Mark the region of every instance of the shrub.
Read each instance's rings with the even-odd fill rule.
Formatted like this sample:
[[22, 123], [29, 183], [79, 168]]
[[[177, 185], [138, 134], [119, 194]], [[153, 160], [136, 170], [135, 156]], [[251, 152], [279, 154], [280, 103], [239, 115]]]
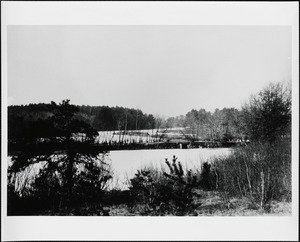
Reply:
[[214, 161], [213, 168], [217, 175], [217, 188], [226, 200], [233, 196], [247, 197], [262, 208], [267, 208], [272, 200], [291, 200], [291, 149], [290, 140], [282, 139], [272, 143], [257, 143], [249, 145], [246, 147], [236, 149], [233, 154], [226, 158], [221, 158]]
[[117, 205], [125, 205], [132, 206], [134, 202], [134, 198], [130, 192], [129, 190], [123, 190], [116, 188], [114, 188], [105, 192], [104, 200], [104, 204], [108, 206]]
[[143, 210], [144, 213], [154, 212], [156, 213], [163, 205], [164, 199], [160, 196], [162, 195], [161, 191], [163, 186], [164, 181], [159, 173], [155, 170], [147, 168], [149, 169], [144, 169], [138, 170], [134, 177], [135, 178], [130, 179], [130, 184], [129, 188], [131, 196], [134, 197], [136, 202], [142, 203], [144, 207]]
[[166, 158], [166, 163], [169, 169], [169, 173], [164, 172], [163, 175], [167, 178], [167, 182], [168, 188], [172, 188], [169, 191], [169, 195], [172, 201], [174, 209], [180, 214], [184, 213], [188, 209], [193, 206], [193, 197], [196, 195], [193, 190], [197, 184], [197, 179], [196, 175], [193, 175], [191, 170], [187, 171], [185, 176], [180, 162], [177, 163], [177, 158], [173, 155], [172, 165]]
[[200, 181], [198, 182], [199, 186], [200, 187], [204, 190], [214, 190], [216, 187], [216, 176], [215, 172], [211, 169], [211, 164], [207, 163], [209, 162], [205, 162], [202, 164], [202, 168], [200, 174]]
[[[56, 171], [58, 167], [63, 170], [64, 166], [53, 165], [53, 161], [44, 164], [40, 164], [40, 169], [35, 169], [36, 171], [32, 173], [33, 168], [29, 167], [22, 171], [16, 172], [8, 171], [8, 205], [8, 214], [36, 214], [42, 211], [48, 210], [48, 213], [65, 215], [74, 213], [74, 209], [76, 214], [84, 215], [96, 213], [99, 214], [102, 210], [103, 199], [109, 182], [112, 177], [110, 167], [105, 161], [105, 154], [102, 157], [98, 156], [97, 158], [87, 157], [74, 167], [73, 185], [72, 192], [72, 205], [68, 201], [69, 195], [67, 192], [68, 187], [64, 181], [65, 177], [60, 173]], [[102, 214], [108, 214], [104, 212]]]
[[85, 203], [91, 203], [92, 201], [96, 203], [102, 203], [105, 192], [107, 189], [109, 182], [112, 178], [110, 167], [103, 159], [105, 158], [103, 156], [102, 159], [96, 160], [92, 159], [88, 162], [84, 163], [82, 167], [78, 167], [78, 171], [74, 177], [74, 185], [73, 192], [75, 201], [80, 204]]
[[196, 186], [196, 176], [192, 174], [192, 171], [188, 171], [185, 175], [181, 164], [174, 155], [172, 165], [166, 158], [166, 162], [169, 172], [160, 172], [156, 170], [150, 169], [138, 170], [133, 179], [130, 180], [130, 191], [133, 196], [136, 197], [138, 202], [142, 203], [144, 207], [143, 212], [144, 214], [162, 215], [167, 214], [182, 215], [190, 211], [191, 208], [195, 205], [192, 198], [196, 195], [193, 190]]

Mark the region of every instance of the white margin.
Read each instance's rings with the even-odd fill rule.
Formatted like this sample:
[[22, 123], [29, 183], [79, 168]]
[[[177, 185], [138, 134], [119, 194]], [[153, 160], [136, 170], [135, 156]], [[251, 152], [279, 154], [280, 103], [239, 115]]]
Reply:
[[[1, 81], [2, 89], [2, 131], [1, 135], [2, 139], [2, 171], [1, 178], [2, 188], [1, 213], [2, 211], [1, 240], [141, 240], [275, 240], [298, 240], [298, 217], [299, 189], [298, 185], [299, 157], [299, 17], [299, 2], [293, 2], [155, 2], [1, 2], [1, 41], [2, 53], [1, 57], [2, 69]], [[293, 158], [293, 215], [285, 217], [186, 217], [179, 218], [157, 217], [150, 218], [136, 217], [64, 217], [6, 216], [6, 206], [7, 128], [7, 83], [6, 40], [7, 36], [6, 29], [7, 25], [291, 25], [293, 30], [293, 55], [292, 59], [293, 111], [293, 148], [292, 152]]]

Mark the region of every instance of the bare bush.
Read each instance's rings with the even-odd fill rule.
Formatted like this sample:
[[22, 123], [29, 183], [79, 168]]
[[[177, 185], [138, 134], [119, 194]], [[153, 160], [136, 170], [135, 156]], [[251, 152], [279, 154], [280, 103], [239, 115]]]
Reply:
[[213, 162], [213, 169], [218, 175], [218, 179], [217, 186], [226, 201], [232, 196], [248, 197], [261, 208], [267, 208], [269, 204], [272, 200], [291, 200], [291, 150], [290, 141], [283, 139], [277, 141], [274, 143], [257, 143], [235, 150], [232, 155], [226, 158], [219, 158]]

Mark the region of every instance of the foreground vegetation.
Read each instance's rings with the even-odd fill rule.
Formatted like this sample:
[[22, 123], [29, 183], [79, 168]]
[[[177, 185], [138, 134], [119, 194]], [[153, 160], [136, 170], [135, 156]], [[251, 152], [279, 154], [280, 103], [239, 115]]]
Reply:
[[200, 169], [194, 171], [190, 170], [184, 172], [180, 163], [174, 156], [172, 163], [166, 160], [167, 171], [161, 171], [150, 169], [145, 169], [137, 172], [135, 176], [131, 181], [131, 186], [129, 191], [134, 195], [135, 200], [132, 212], [148, 215], [224, 215], [256, 215], [280, 213], [285, 214], [290, 214], [291, 198], [291, 148], [290, 143], [287, 139], [282, 139], [273, 144], [257, 144], [235, 149], [233, 153], [227, 157], [214, 159], [210, 164], [205, 162]]
[[31, 188], [23, 191], [24, 197], [17, 196], [10, 190], [8, 214], [12, 215], [16, 214], [31, 215], [93, 215], [116, 216], [134, 216], [138, 215], [147, 216], [209, 216], [213, 215], [226, 216], [236, 215], [240, 216], [249, 215], [291, 215], [291, 152], [289, 140], [281, 140], [272, 145], [265, 145], [259, 144], [235, 149], [233, 153], [227, 157], [214, 159], [209, 163], [205, 162], [197, 170], [185, 170], [175, 156], [170, 160], [166, 159], [164, 169], [145, 168], [137, 171], [134, 177], [129, 180], [129, 190], [106, 190], [104, 185], [106, 182], [97, 179], [99, 171], [92, 171], [84, 173], [77, 177], [73, 193], [73, 203], [71, 207], [63, 203], [63, 197], [61, 193], [63, 186], [57, 181], [51, 181], [51, 188], [44, 183], [50, 181], [44, 172], [37, 178]]
[[[55, 215], [118, 215], [118, 209], [123, 209], [123, 215], [173, 215], [180, 216], [184, 215], [219, 214], [223, 215], [242, 214], [250, 209], [256, 211], [260, 214], [279, 212], [273, 207], [284, 204], [283, 214], [288, 213], [291, 200], [291, 106], [290, 89], [285, 89], [281, 84], [271, 84], [255, 96], [251, 97], [249, 103], [245, 105], [241, 111], [242, 115], [238, 122], [239, 130], [251, 138], [251, 144], [244, 147], [236, 148], [230, 156], [216, 159], [209, 163], [205, 162], [196, 170], [185, 170], [175, 156], [170, 160], [166, 159], [164, 170], [145, 168], [136, 172], [135, 176], [129, 180], [129, 190], [122, 191], [115, 189], [108, 189], [113, 174], [107, 161], [107, 154], [94, 147], [97, 131], [78, 114], [79, 108], [70, 104], [68, 99], [58, 105], [52, 102], [48, 109], [47, 118], [36, 122], [40, 125], [34, 128], [38, 131], [24, 135], [9, 130], [9, 142], [18, 144], [19, 149], [12, 157], [8, 172], [8, 215], [36, 215], [40, 214]], [[20, 121], [11, 117], [9, 124]], [[214, 129], [209, 130], [214, 133]]]

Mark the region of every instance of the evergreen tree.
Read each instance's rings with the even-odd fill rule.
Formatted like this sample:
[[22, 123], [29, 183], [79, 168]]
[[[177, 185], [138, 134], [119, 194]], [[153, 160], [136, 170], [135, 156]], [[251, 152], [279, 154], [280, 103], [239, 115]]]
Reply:
[[[88, 182], [93, 184], [95, 188], [103, 189], [106, 182], [111, 178], [108, 167], [104, 160], [103, 152], [93, 145], [98, 134], [91, 126], [83, 121], [76, 118], [76, 113], [80, 110], [75, 106], [70, 104], [68, 100], [64, 100], [58, 106], [55, 102], [51, 102], [52, 114], [47, 120], [50, 126], [51, 131], [51, 136], [47, 136], [49, 141], [45, 142], [38, 137], [20, 150], [18, 155], [12, 157], [12, 164], [9, 170], [9, 174], [15, 174], [23, 171], [30, 166], [37, 163], [44, 164], [38, 178], [44, 177], [47, 181], [42, 184], [50, 187], [57, 178], [61, 184], [60, 199], [67, 205], [71, 207], [78, 196], [83, 194], [75, 194], [78, 190], [75, 186], [75, 181], [78, 177], [78, 173], [83, 174], [87, 177], [93, 177], [93, 181]], [[57, 195], [58, 189], [52, 192]], [[88, 175], [90, 172], [94, 176]], [[38, 190], [43, 188], [37, 187]], [[40, 149], [41, 145], [44, 149]]]

